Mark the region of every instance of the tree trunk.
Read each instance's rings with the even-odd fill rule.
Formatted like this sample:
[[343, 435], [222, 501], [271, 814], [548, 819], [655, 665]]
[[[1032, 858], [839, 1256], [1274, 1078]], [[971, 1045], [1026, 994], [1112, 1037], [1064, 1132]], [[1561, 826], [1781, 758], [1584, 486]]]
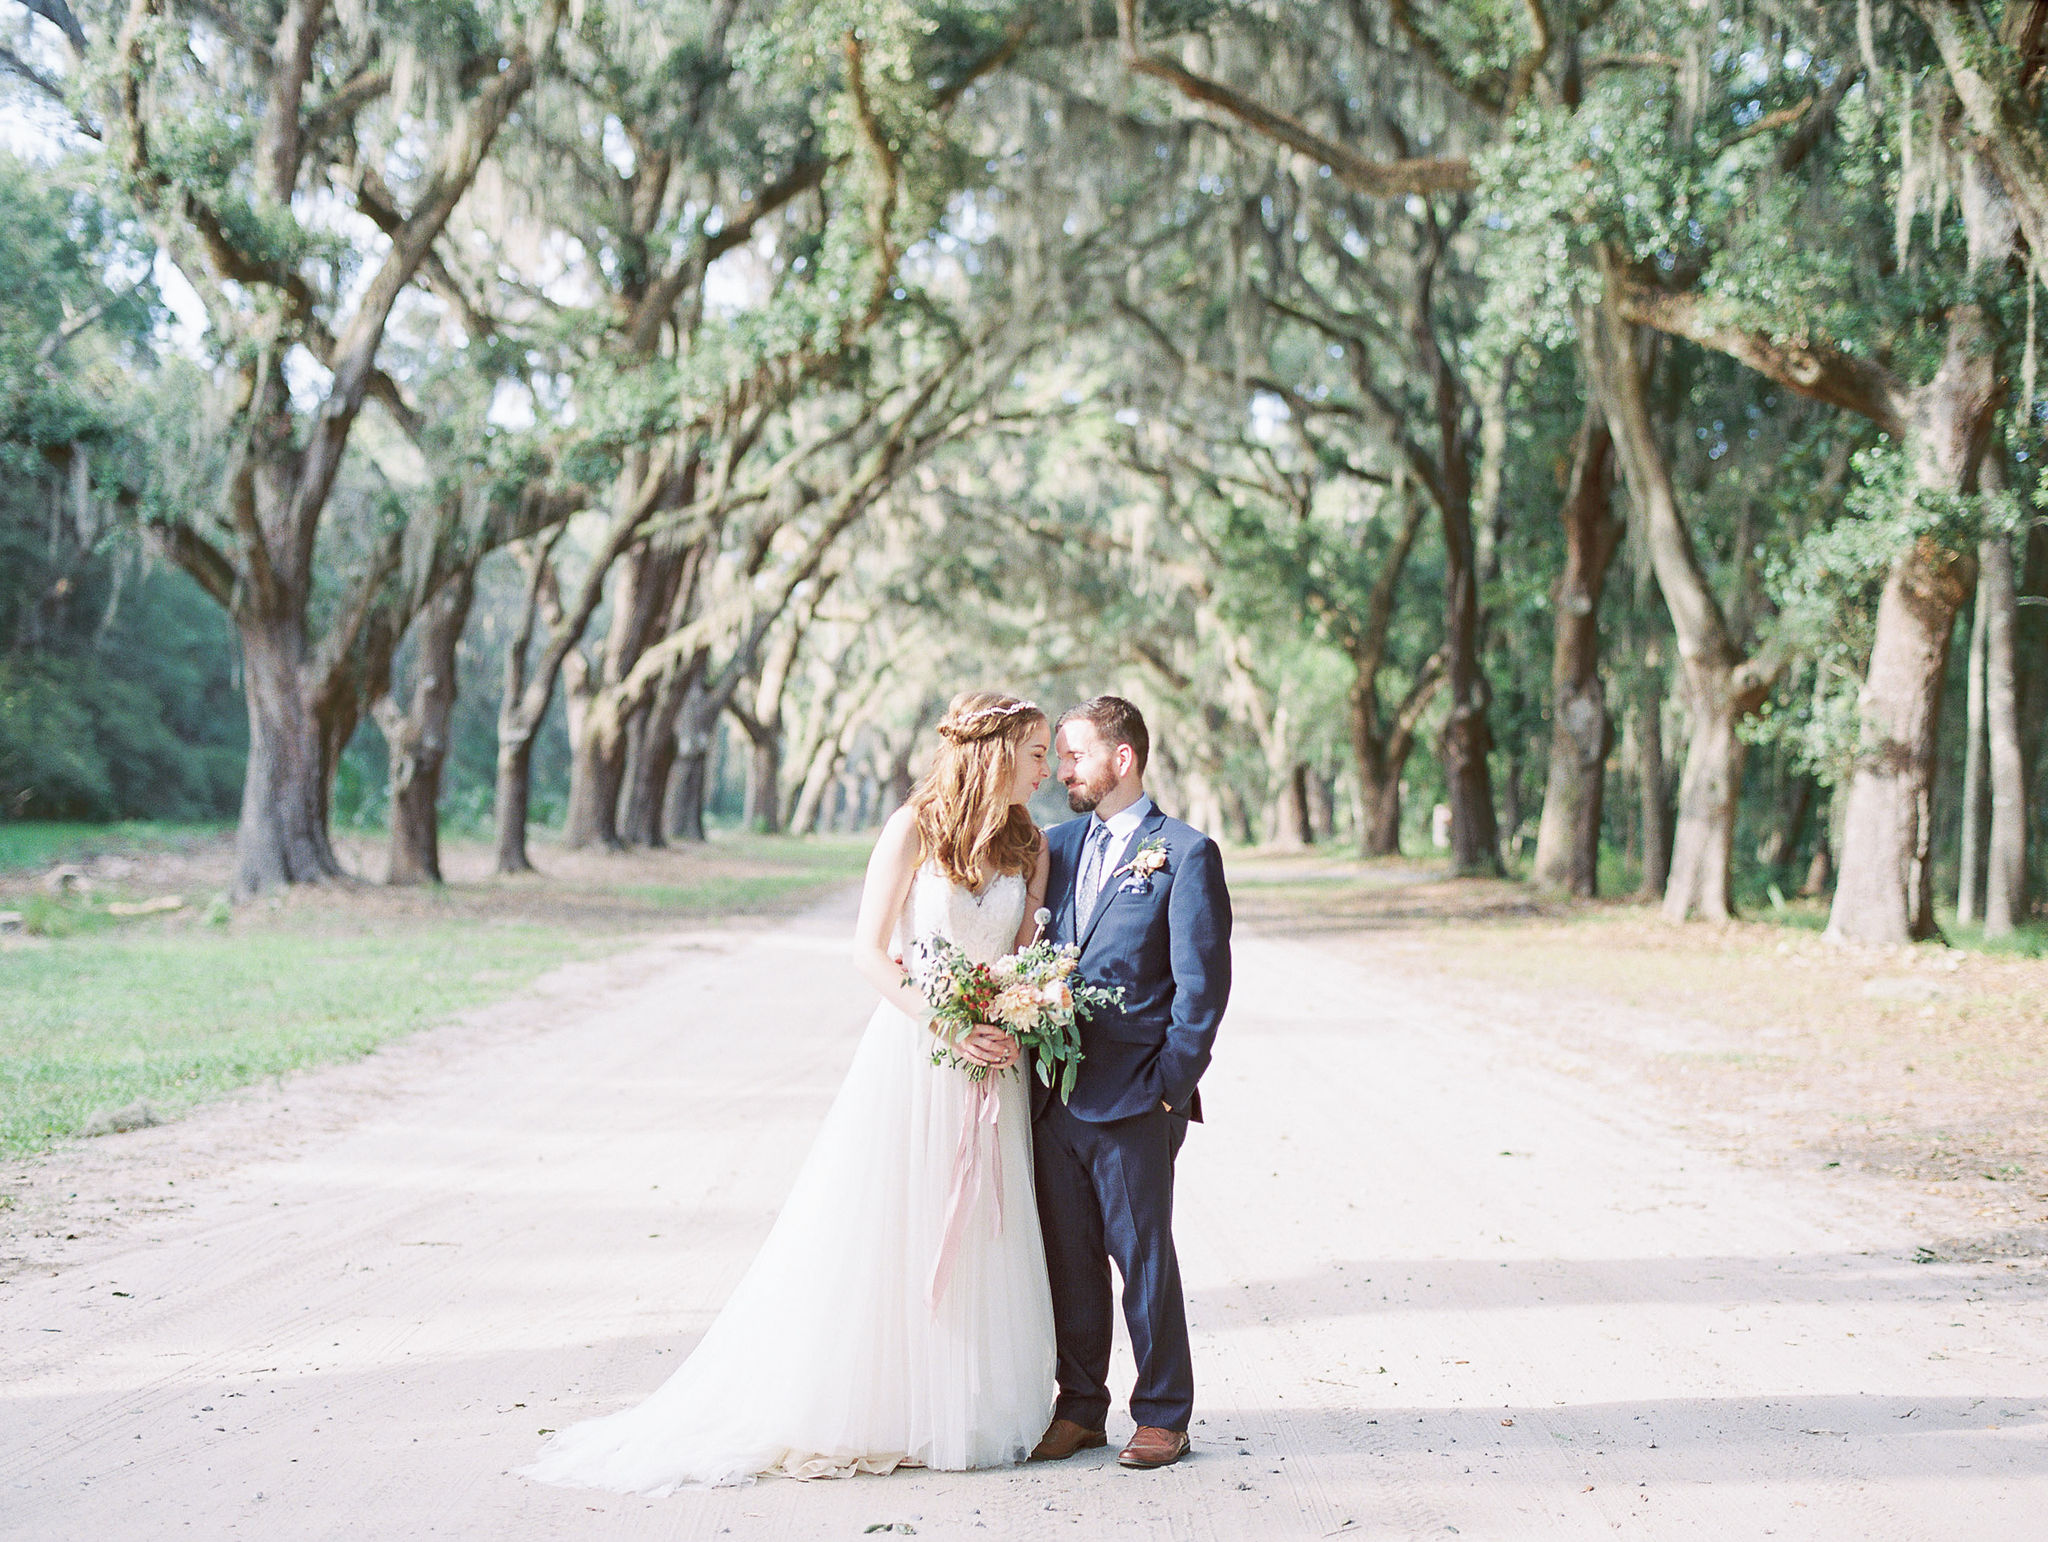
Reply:
[[658, 848], [666, 843], [665, 800], [677, 760], [679, 719], [686, 696], [703, 669], [704, 657], [701, 653], [678, 665], [666, 676], [647, 713], [636, 753], [630, 762], [621, 835], [628, 844]]
[[1191, 826], [1220, 839], [1224, 829], [1221, 800], [1214, 780], [1206, 766], [1195, 764], [1185, 768], [1182, 776], [1185, 804], [1179, 815]]
[[1686, 659], [1691, 728], [1680, 786], [1678, 814], [1662, 911], [1668, 920], [1682, 921], [1696, 914], [1711, 921], [1732, 919], [1732, 851], [1746, 750], [1737, 726], [1756, 703], [1738, 690], [1735, 671], [1716, 659]]
[[1304, 849], [1309, 843], [1305, 808], [1302, 800], [1301, 765], [1288, 758], [1269, 765], [1266, 819], [1266, 845], [1278, 850], [1289, 851]]
[[[602, 650], [585, 680], [568, 679], [581, 710], [572, 714], [570, 796], [563, 843], [573, 850], [599, 845], [615, 851], [622, 848], [618, 825], [620, 796], [626, 783], [631, 724], [646, 704], [647, 697], [624, 687], [635, 663], [655, 641], [686, 622], [698, 558], [698, 546], [677, 546], [671, 538], [658, 536], [641, 539], [619, 561], [613, 586], [611, 616]], [[635, 490], [646, 477], [646, 456], [630, 457], [615, 502], [629, 507]], [[685, 499], [694, 482], [686, 477], [682, 486]]]
[[1368, 790], [1366, 797], [1366, 821], [1361, 849], [1366, 856], [1401, 856], [1402, 778], [1396, 774]]
[[687, 689], [677, 732], [677, 758], [670, 782], [667, 827], [671, 838], [688, 843], [702, 844], [706, 839], [704, 817], [708, 786], [709, 759], [717, 713], [710, 701], [710, 695], [699, 670]]
[[1820, 898], [1827, 894], [1834, 881], [1833, 847], [1828, 827], [1829, 822], [1823, 824], [1817, 833], [1815, 848], [1799, 891], [1803, 898]]
[[1767, 868], [1780, 869], [1795, 860], [1811, 810], [1814, 785], [1812, 777], [1802, 772], [1793, 772], [1775, 802], [1772, 828], [1758, 849], [1759, 864]]
[[[2018, 588], [2025, 601], [2018, 609], [2015, 654], [2018, 667], [2017, 689], [2023, 772], [2028, 785], [2036, 789], [2048, 784], [2048, 722], [2048, 525], [2036, 519], [2019, 537], [2015, 559], [2021, 570]], [[2048, 871], [2044, 871], [2041, 842], [2029, 843], [2029, 892], [2037, 896], [2048, 889]]]
[[1451, 812], [1451, 846], [1456, 872], [1492, 875], [1501, 872], [1500, 842], [1488, 759], [1494, 743], [1487, 717], [1491, 698], [1480, 657], [1478, 560], [1474, 537], [1472, 455], [1462, 392], [1435, 332], [1432, 297], [1436, 263], [1442, 252], [1441, 235], [1422, 269], [1408, 324], [1429, 383], [1437, 442], [1436, 485], [1432, 492], [1439, 511], [1445, 563], [1445, 616], [1441, 660], [1451, 703], [1438, 735], [1438, 750]]
[[762, 723], [760, 738], [751, 738], [744, 815], [746, 825], [757, 833], [772, 834], [781, 832], [780, 793], [782, 748], [780, 731]]
[[1863, 729], [1844, 822], [1841, 865], [1827, 934], [1833, 939], [1893, 945], [1936, 937], [1929, 867], [1932, 836], [1931, 803], [1938, 708], [1952, 622], [1970, 586], [1970, 560], [1922, 541], [1894, 566], [1880, 601], [1872, 659], [1858, 699]]
[[319, 726], [306, 700], [302, 681], [305, 645], [304, 614], [244, 615], [237, 617], [249, 724], [249, 747], [236, 845], [235, 898], [245, 900], [272, 886], [321, 880], [342, 876], [326, 832], [326, 781]]
[[839, 748], [836, 736], [826, 736], [816, 746], [787, 824], [789, 831], [796, 834], [810, 834], [818, 829], [828, 788], [837, 766]]
[[1391, 730], [1383, 726], [1374, 678], [1376, 666], [1369, 660], [1360, 661], [1349, 699], [1349, 718], [1354, 760], [1359, 780], [1362, 817], [1359, 835], [1361, 856], [1399, 856], [1402, 809], [1401, 783], [1422, 715], [1443, 681], [1440, 654], [1427, 660], [1394, 715]]
[[1313, 844], [1315, 837], [1312, 823], [1308, 786], [1310, 769], [1306, 762], [1294, 761], [1282, 777], [1282, 792], [1278, 808], [1278, 818], [1281, 829], [1280, 844], [1289, 849], [1304, 849]]
[[496, 857], [494, 871], [502, 876], [533, 871], [527, 844], [533, 750], [562, 661], [555, 646], [545, 649], [537, 679], [528, 680], [528, 653], [543, 613], [560, 614], [550, 556], [566, 525], [530, 548], [516, 543], [511, 550], [526, 574], [521, 620], [505, 650], [498, 722], [494, 814]]
[[1612, 438], [1596, 407], [1590, 407], [1580, 437], [1563, 512], [1567, 562], [1555, 592], [1550, 760], [1532, 875], [1534, 882], [1585, 898], [1597, 894], [1606, 759], [1613, 745], [1613, 732], [1600, 665], [1599, 609], [1607, 573], [1625, 527], [1612, 513]]
[[[1844, 819], [1840, 870], [1827, 934], [1831, 939], [1890, 945], [1937, 936], [1930, 871], [1931, 813], [1939, 708], [1954, 620], [1974, 583], [1975, 553], [1953, 551], [1923, 535], [1894, 560], [1879, 603], [1871, 660], [1859, 697], [1861, 736]], [[1911, 467], [1909, 498], [1921, 492], [1952, 494], [1974, 491], [1977, 469], [1999, 396], [1995, 334], [1979, 306], [1965, 302], [1950, 309], [1943, 364], [1931, 383], [1913, 390], [1907, 451]]]
[[1963, 780], [1956, 911], [1959, 925], [1973, 925], [1979, 918], [1983, 886], [1984, 826], [1987, 798], [1985, 751], [1985, 656], [1989, 570], [1982, 557], [1991, 542], [1980, 544], [1980, 570], [1967, 656], [1965, 762]]
[[1645, 657], [1645, 692], [1638, 706], [1635, 724], [1638, 821], [1642, 854], [1642, 874], [1638, 892], [1641, 899], [1656, 900], [1664, 895], [1669, 881], [1672, 838], [1662, 739], [1663, 683], [1661, 651], [1654, 644]]
[[669, 787], [666, 817], [669, 839], [690, 844], [701, 844], [706, 841], [705, 810], [708, 792], [709, 750], [706, 746], [695, 749], [679, 747]]
[[620, 835], [627, 844], [658, 849], [666, 845], [664, 809], [666, 794], [677, 759], [677, 746], [673, 718], [664, 723], [658, 713], [649, 713], [647, 732], [631, 765]]
[[494, 820], [496, 853], [494, 872], [505, 875], [534, 871], [528, 852], [527, 838], [531, 785], [531, 767], [534, 739], [524, 735], [508, 740], [501, 738], [498, 746], [494, 801]]
[[1335, 835], [1335, 800], [1332, 780], [1319, 770], [1304, 765], [1303, 770], [1305, 778], [1304, 796], [1307, 812], [1307, 822], [1311, 841], [1328, 841]]
[[1445, 681], [1450, 693], [1450, 708], [1437, 738], [1451, 816], [1451, 848], [1455, 870], [1462, 874], [1498, 874], [1501, 870], [1498, 829], [1488, 759], [1494, 743], [1487, 717], [1488, 689], [1480, 667], [1477, 636], [1479, 609], [1469, 509], [1459, 518], [1445, 511], [1446, 576]]
[[564, 845], [572, 850], [600, 846], [613, 851], [624, 849], [617, 830], [617, 809], [625, 775], [628, 743], [627, 722], [621, 717], [621, 702], [612, 691], [598, 691], [583, 701], [572, 749], [569, 801], [564, 832]]
[[1256, 844], [1250, 810], [1240, 788], [1233, 781], [1224, 781], [1218, 789], [1227, 828], [1233, 840], [1240, 846], [1249, 847]]
[[1501, 820], [1499, 829], [1502, 860], [1504, 864], [1518, 857], [1521, 849], [1523, 816], [1521, 796], [1522, 775], [1526, 764], [1521, 746], [1511, 749], [1504, 755], [1504, 771], [1499, 796]]
[[1988, 939], [2010, 935], [2027, 912], [2027, 793], [2024, 755], [2020, 733], [2016, 671], [2017, 598], [2012, 544], [2002, 536], [1981, 543], [1979, 557], [1982, 573], [1978, 591], [1988, 613], [1985, 646], [1986, 714], [1989, 744], [1991, 811], [1983, 932]]
[[1363, 755], [1358, 758], [1362, 812], [1360, 850], [1363, 857], [1400, 856], [1400, 828], [1402, 811], [1400, 770], [1382, 766], [1370, 769]]
[[914, 782], [910, 772], [909, 753], [907, 749], [892, 760], [888, 777], [884, 779], [883, 800], [883, 813], [885, 817], [907, 803], [914, 789]]
[[390, 769], [390, 848], [386, 882], [394, 885], [442, 882], [438, 843], [438, 801], [457, 686], [456, 653], [474, 595], [473, 569], [462, 566], [427, 604], [416, 625], [417, 656], [410, 708], [402, 711], [388, 694], [379, 700], [377, 720], [386, 737]]
[[[1594, 328], [1596, 385], [1631, 492], [1641, 508], [1653, 567], [1671, 619], [1688, 688], [1692, 728], [1680, 791], [1679, 816], [1662, 910], [1674, 922], [1697, 914], [1711, 920], [1726, 920], [1734, 914], [1729, 881], [1743, 757], [1737, 725], [1762, 704], [1783, 665], [1777, 657], [1746, 658], [1703, 571], [1679, 505], [1667, 456], [1652, 417], [1635, 328], [1622, 318], [1611, 272], [1615, 258], [1603, 252], [1602, 267], [1610, 276], [1599, 308], [1580, 320]], [[1646, 830], [1646, 876], [1651, 851]]]

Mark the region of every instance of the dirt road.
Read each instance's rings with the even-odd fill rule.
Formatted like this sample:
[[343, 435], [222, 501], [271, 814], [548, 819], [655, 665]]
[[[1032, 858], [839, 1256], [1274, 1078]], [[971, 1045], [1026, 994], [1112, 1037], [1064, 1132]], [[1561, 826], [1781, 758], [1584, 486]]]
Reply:
[[891, 1528], [925, 1537], [1273, 1537], [2016, 1539], [2048, 1537], [2048, 1296], [2034, 1271], [1911, 1261], [1915, 1238], [1901, 1216], [1795, 1173], [1744, 1169], [1687, 1141], [1610, 1083], [1549, 1070], [1441, 991], [1285, 937], [1241, 937], [1237, 994], [1204, 1093], [1210, 1117], [1182, 1155], [1179, 1227], [1200, 1382], [1194, 1459], [1162, 1474], [1126, 1474], [1099, 1452], [1053, 1468], [753, 1487], [649, 1501], [538, 1488], [510, 1475], [549, 1429], [636, 1398], [659, 1382], [708, 1321], [762, 1236], [846, 1063], [868, 1008], [847, 956], [844, 902], [792, 922], [677, 937], [375, 1058], [102, 1146], [133, 1145], [80, 1180], [123, 1195], [121, 1215], [0, 1288], [0, 1536], [50, 1542], [139, 1538], [830, 1538]]

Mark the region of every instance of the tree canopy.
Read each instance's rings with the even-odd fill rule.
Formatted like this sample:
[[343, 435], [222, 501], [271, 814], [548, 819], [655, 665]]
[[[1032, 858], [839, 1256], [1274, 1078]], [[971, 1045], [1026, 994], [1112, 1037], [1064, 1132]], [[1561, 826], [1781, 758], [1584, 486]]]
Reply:
[[2010, 930], [2040, 893], [2048, 632], [2036, 282], [2048, 223], [2043, 7], [1964, 0], [1664, 6], [1639, 0], [813, 0], [447, 0], [401, 6], [369, 0], [0, 0], [18, 11], [0, 78], [23, 123], [0, 162], [0, 774], [1, 818], [238, 810], [239, 891], [337, 877], [336, 819], [386, 825], [392, 881], [435, 879], [442, 821], [493, 825], [500, 869], [524, 869], [535, 818], [582, 846], [702, 839], [709, 817], [803, 830], [876, 818], [919, 769], [920, 735], [953, 689], [1002, 683], [1057, 702], [1117, 689], [1154, 717], [1156, 795], [1230, 840], [1391, 853], [1443, 843], [1460, 872], [1514, 871], [1579, 894], [1634, 884], [1678, 920], [1801, 889], [1832, 897], [1831, 932], [1868, 943], [1934, 936], [1937, 900]]

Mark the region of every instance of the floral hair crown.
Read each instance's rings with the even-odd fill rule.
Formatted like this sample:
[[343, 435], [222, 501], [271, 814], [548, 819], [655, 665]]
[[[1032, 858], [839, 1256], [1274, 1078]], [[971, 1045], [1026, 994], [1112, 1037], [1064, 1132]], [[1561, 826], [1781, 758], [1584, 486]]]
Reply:
[[1044, 714], [1034, 701], [1013, 700], [979, 708], [956, 719], [940, 722], [938, 732], [950, 741], [957, 744], [975, 741], [986, 737], [1004, 724], [1019, 717]]

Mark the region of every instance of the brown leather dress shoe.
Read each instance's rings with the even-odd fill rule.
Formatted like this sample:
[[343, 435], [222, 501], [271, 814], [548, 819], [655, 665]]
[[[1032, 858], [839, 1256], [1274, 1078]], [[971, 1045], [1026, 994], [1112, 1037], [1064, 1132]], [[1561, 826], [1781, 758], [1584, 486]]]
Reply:
[[1118, 1459], [1122, 1466], [1137, 1469], [1151, 1469], [1171, 1465], [1189, 1452], [1191, 1444], [1188, 1434], [1155, 1427], [1140, 1427], [1135, 1432], [1130, 1442], [1121, 1452]]
[[1029, 1460], [1035, 1462], [1067, 1459], [1082, 1450], [1104, 1447], [1107, 1443], [1105, 1431], [1089, 1428], [1075, 1421], [1056, 1417], [1049, 1425], [1043, 1437], [1030, 1454]]

